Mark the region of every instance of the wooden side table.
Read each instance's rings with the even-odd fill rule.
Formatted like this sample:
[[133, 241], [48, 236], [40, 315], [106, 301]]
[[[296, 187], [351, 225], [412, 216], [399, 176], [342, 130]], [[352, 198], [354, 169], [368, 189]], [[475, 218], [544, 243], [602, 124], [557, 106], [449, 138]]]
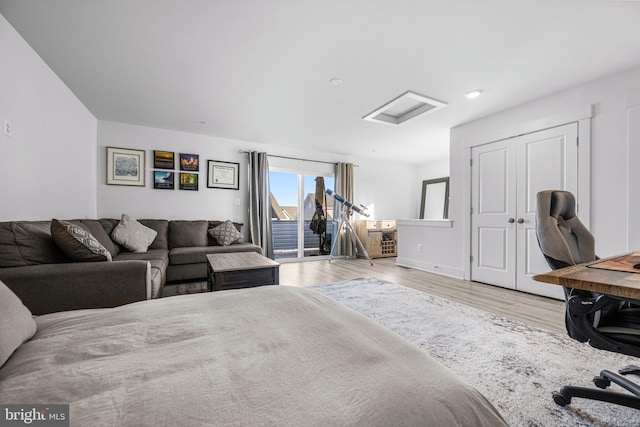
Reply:
[[279, 268], [280, 264], [255, 252], [239, 252], [235, 253], [207, 254], [208, 266], [208, 271], [207, 278], [209, 291], [214, 291], [252, 287], [267, 285], [279, 285]]

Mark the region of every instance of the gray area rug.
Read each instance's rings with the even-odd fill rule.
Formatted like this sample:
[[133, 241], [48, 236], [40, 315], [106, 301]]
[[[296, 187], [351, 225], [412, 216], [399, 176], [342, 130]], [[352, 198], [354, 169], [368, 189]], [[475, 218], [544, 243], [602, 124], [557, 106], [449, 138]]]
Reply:
[[596, 349], [565, 336], [494, 315], [490, 313], [375, 278], [365, 278], [316, 286], [312, 288], [387, 327], [430, 354], [464, 379], [487, 397], [512, 426], [640, 426], [640, 411], [615, 405], [574, 398], [571, 404], [563, 408], [554, 403], [551, 395], [563, 385], [594, 387], [591, 379], [603, 369], [615, 371], [628, 364], [640, 364], [640, 359]]

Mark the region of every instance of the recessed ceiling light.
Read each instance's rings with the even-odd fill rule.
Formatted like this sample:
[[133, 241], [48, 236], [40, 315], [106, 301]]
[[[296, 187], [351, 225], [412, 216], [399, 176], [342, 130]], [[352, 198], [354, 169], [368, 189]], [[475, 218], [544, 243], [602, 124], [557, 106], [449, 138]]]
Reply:
[[393, 124], [398, 125], [421, 114], [433, 112], [447, 106], [447, 103], [409, 91], [408, 91], [363, 117], [364, 120], [388, 124]]
[[201, 125], [207, 125], [207, 121], [201, 120], [203, 121], [198, 121], [197, 123]]
[[482, 89], [476, 89], [468, 92], [464, 95], [469, 99], [473, 99], [478, 97], [483, 93]]
[[329, 84], [335, 86], [339, 86], [344, 82], [339, 78], [333, 78], [329, 80]]

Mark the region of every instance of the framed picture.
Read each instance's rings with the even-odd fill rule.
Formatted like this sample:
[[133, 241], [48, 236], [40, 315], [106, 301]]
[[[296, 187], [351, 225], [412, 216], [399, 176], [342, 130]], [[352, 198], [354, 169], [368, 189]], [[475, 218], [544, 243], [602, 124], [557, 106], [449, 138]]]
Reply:
[[111, 147], [106, 147], [107, 163], [107, 172], [106, 183], [110, 185], [145, 186], [145, 150], [140, 150]]
[[174, 152], [154, 150], [154, 168], [161, 169], [174, 169]]
[[174, 190], [174, 172], [154, 171], [154, 189], [167, 189]]
[[187, 190], [198, 191], [198, 174], [194, 173], [179, 173], [179, 190]]
[[239, 190], [239, 163], [216, 161], [208, 160], [208, 176], [207, 187], [212, 188], [234, 189]]
[[190, 154], [180, 153], [180, 170], [187, 171], [199, 171], [199, 155], [195, 154]]

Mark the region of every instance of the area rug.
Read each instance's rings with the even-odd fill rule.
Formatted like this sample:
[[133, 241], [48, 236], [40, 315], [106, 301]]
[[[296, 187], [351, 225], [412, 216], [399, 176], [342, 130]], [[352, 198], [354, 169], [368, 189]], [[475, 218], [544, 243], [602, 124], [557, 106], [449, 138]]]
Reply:
[[571, 404], [563, 408], [553, 402], [551, 394], [563, 385], [572, 385], [594, 387], [591, 379], [603, 369], [615, 370], [630, 364], [640, 364], [640, 359], [596, 349], [560, 334], [531, 326], [399, 285], [374, 278], [364, 278], [316, 286], [313, 288], [334, 300], [370, 318], [400, 335], [437, 359], [486, 396], [503, 415], [511, 426], [640, 426], [640, 410], [609, 404], [574, 398]]

